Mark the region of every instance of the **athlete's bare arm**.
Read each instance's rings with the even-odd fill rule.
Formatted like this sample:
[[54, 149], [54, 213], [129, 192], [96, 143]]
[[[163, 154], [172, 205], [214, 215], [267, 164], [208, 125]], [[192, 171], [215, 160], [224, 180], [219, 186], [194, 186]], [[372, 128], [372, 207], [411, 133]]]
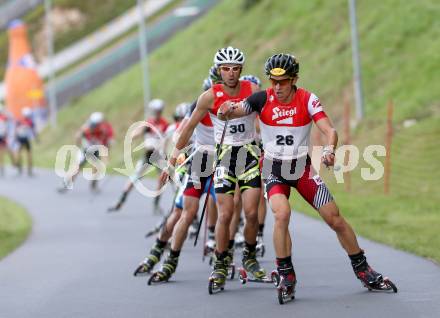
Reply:
[[[195, 128], [200, 122], [203, 118], [213, 106], [214, 99], [214, 95], [212, 89], [210, 89], [200, 95], [197, 101], [196, 106], [188, 121], [185, 125], [185, 129], [183, 129], [176, 143], [175, 147], [177, 151], [183, 149], [187, 144], [192, 135]], [[176, 157], [175, 159], [174, 153], [170, 159], [170, 164], [174, 166]]]
[[[246, 115], [248, 115], [247, 111], [243, 109], [243, 101], [236, 103], [238, 102], [225, 101], [219, 108], [218, 113], [217, 115], [220, 120], [232, 119], [242, 117]], [[253, 83], [252, 83], [251, 87], [252, 89], [252, 93], [255, 93], [260, 91], [259, 87]]]
[[335, 156], [334, 157], [334, 152], [336, 148], [338, 140], [338, 135], [336, 130], [333, 126], [329, 118], [326, 117], [319, 119], [316, 123], [317, 126], [322, 133], [326, 136], [327, 140], [327, 149], [331, 152], [323, 155], [325, 156], [322, 159], [323, 163], [325, 161], [326, 165], [331, 166], [335, 165], [334, 164]]

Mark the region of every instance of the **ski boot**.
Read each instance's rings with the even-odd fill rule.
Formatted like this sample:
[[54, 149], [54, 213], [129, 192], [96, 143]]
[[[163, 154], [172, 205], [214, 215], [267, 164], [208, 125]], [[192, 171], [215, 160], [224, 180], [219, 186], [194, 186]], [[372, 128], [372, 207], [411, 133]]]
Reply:
[[178, 257], [174, 257], [168, 256], [168, 257], [164, 262], [162, 265], [160, 270], [152, 274], [148, 281], [148, 285], [165, 282], [168, 282], [172, 275], [175, 271], [177, 267], [178, 261]]
[[370, 291], [374, 290], [383, 291], [392, 291], [396, 294], [398, 290], [392, 281], [390, 281], [388, 277], [383, 278], [382, 274], [378, 273], [372, 269], [368, 264], [362, 269], [355, 269], [355, 273], [357, 278], [361, 281], [362, 285]]
[[239, 279], [242, 284], [246, 284], [246, 282], [272, 283], [272, 279], [269, 279], [266, 274], [266, 271], [261, 267], [256, 258], [256, 251], [250, 252], [246, 247], [243, 251], [243, 256], [242, 260], [243, 268], [239, 268]]
[[289, 265], [279, 266], [277, 271], [272, 272], [272, 281], [276, 284], [278, 296], [278, 300], [280, 305], [284, 304], [289, 301], [293, 300], [295, 297], [295, 289], [297, 281], [295, 273], [292, 264]]
[[369, 291], [373, 290], [386, 291], [390, 291], [397, 292], [397, 288], [387, 277], [383, 278], [382, 274], [378, 273], [371, 268], [368, 263], [363, 250], [358, 254], [350, 256], [351, 262], [354, 272], [356, 276], [361, 282], [364, 287], [366, 287]]
[[228, 273], [228, 264], [226, 259], [221, 260], [217, 258], [214, 265], [214, 269], [209, 278], [208, 287], [208, 291], [210, 295], [219, 291], [223, 291]]
[[[235, 276], [236, 267], [233, 261], [234, 252], [234, 248], [230, 248], [229, 250], [228, 248], [228, 253], [224, 260], [225, 263], [227, 267], [227, 277], [231, 280], [233, 280]], [[217, 261], [217, 257], [215, 251], [211, 254], [211, 256], [209, 262], [210, 265], [214, 267], [212, 268], [215, 269], [215, 265]]]
[[159, 262], [162, 255], [164, 251], [164, 247], [159, 247], [157, 243], [152, 247], [150, 251], [150, 255], [145, 258], [142, 263], [138, 266], [134, 272], [134, 276], [138, 276], [145, 275], [149, 274], [155, 265]]
[[257, 257], [259, 257], [263, 258], [265, 254], [265, 245], [263, 239], [263, 235], [259, 233], [257, 236], [257, 240], [256, 253]]

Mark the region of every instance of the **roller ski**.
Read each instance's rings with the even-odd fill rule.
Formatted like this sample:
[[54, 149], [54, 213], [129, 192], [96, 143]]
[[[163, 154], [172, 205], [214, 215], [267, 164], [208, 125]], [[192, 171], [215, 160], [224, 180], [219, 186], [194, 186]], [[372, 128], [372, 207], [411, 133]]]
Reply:
[[353, 269], [355, 274], [357, 278], [361, 281], [362, 285], [370, 291], [374, 290], [379, 291], [393, 291], [395, 294], [398, 291], [396, 286], [386, 277], [385, 278], [379, 273], [373, 270], [369, 265], [364, 254], [363, 249], [359, 254], [350, 256]]
[[144, 276], [149, 274], [154, 267], [160, 260], [165, 248], [160, 246], [159, 246], [157, 242], [152, 248], [150, 252], [150, 255], [146, 257], [142, 263], [138, 266], [134, 272], [134, 276]]
[[246, 247], [243, 251], [243, 256], [242, 261], [243, 267], [239, 269], [239, 279], [242, 284], [246, 284], [248, 282], [272, 283], [272, 278], [268, 278], [264, 269], [260, 267], [260, 265], [256, 258], [256, 251], [249, 251]]
[[355, 271], [357, 278], [361, 281], [362, 285], [370, 291], [391, 291], [397, 293], [398, 290], [394, 283], [386, 277], [383, 277], [382, 274], [376, 272], [368, 265], [367, 268], [363, 270]]
[[148, 238], [156, 234], [158, 234], [165, 225], [168, 218], [168, 216], [165, 217], [164, 216], [161, 222], [160, 222], [152, 229], [145, 234], [145, 238]]
[[178, 262], [178, 258], [168, 257], [164, 262], [162, 265], [161, 269], [158, 271], [153, 273], [150, 277], [148, 281], [148, 285], [157, 284], [167, 282], [175, 271], [177, 267]]
[[275, 274], [273, 274], [273, 281], [278, 283], [277, 284], [278, 300], [280, 305], [284, 304], [290, 301], [295, 299], [295, 295], [296, 279], [293, 281], [289, 280], [283, 276], [280, 276], [278, 272], [275, 272]]
[[277, 288], [278, 300], [280, 305], [284, 304], [290, 301], [295, 299], [295, 291], [297, 281], [295, 273], [293, 269], [293, 265], [286, 265], [288, 266], [278, 267], [277, 271], [272, 272], [271, 276], [273, 281]]
[[[227, 267], [227, 273], [226, 277], [232, 280], [235, 278], [236, 267], [233, 261], [233, 259], [234, 249], [230, 249], [228, 250], [228, 254], [225, 258], [224, 261]], [[211, 256], [209, 262], [210, 265], [213, 266], [213, 270], [215, 269], [215, 265], [217, 261], [217, 257], [215, 251], [211, 254]]]
[[226, 279], [228, 275], [228, 264], [226, 260], [221, 260], [217, 259], [214, 265], [214, 269], [209, 278], [208, 285], [208, 291], [211, 295], [220, 291], [223, 291], [226, 281]]
[[115, 205], [108, 208], [107, 211], [110, 212], [116, 212], [120, 210], [125, 201], [127, 197], [128, 193], [127, 191], [124, 191], [121, 196], [119, 200]]

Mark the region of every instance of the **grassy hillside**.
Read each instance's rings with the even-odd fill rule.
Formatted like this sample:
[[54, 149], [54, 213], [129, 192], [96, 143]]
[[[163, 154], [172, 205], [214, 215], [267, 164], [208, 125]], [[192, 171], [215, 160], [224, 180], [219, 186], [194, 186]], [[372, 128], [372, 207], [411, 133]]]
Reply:
[[[90, 1], [66, 0], [56, 0], [52, 1], [52, 8], [67, 9], [76, 9], [84, 16], [84, 22], [79, 26], [73, 27], [69, 30], [65, 32], [57, 32], [54, 36], [54, 46], [55, 52], [60, 50], [84, 37], [86, 35], [96, 30], [103, 25], [135, 5], [135, 1], [101, 0], [99, 3], [99, 10], [97, 10], [96, 2]], [[45, 12], [43, 3], [32, 10], [23, 17], [23, 21], [27, 24], [29, 39], [33, 39], [36, 33], [41, 30], [45, 22], [44, 18]], [[7, 32], [4, 31], [0, 33], [0, 64], [0, 77], [4, 74], [8, 53], [8, 41]], [[31, 41], [32, 46], [36, 44]]]
[[[359, 232], [366, 236], [440, 261], [439, 239], [435, 232], [440, 226], [440, 217], [436, 208], [440, 202], [435, 188], [440, 178], [438, 167], [438, 138], [440, 134], [440, 91], [436, 87], [440, 79], [437, 69], [440, 64], [439, 21], [440, 6], [436, 0], [410, 1], [359, 1], [358, 14], [366, 113], [366, 119], [353, 130], [353, 143], [361, 147], [371, 144], [385, 144], [386, 103], [392, 98], [395, 105], [395, 135], [392, 153], [391, 195], [383, 196], [383, 180], [365, 182], [360, 177], [360, 168], [366, 166], [363, 162], [352, 174], [352, 192], [347, 194], [342, 186], [335, 184], [333, 175], [323, 174], [339, 202], [341, 209]], [[238, 46], [247, 54], [245, 73], [253, 73], [262, 77], [263, 63], [269, 55], [279, 52], [292, 52], [299, 58], [301, 65], [299, 84], [316, 93], [321, 99], [337, 127], [342, 132], [343, 97], [347, 94], [352, 101], [352, 77], [350, 35], [346, 0], [324, 1], [275, 1], [263, 0], [246, 12], [242, 12], [242, 1], [225, 0], [203, 18], [179, 34], [151, 55], [149, 66], [153, 96], [165, 99], [168, 103], [168, 115], [179, 101], [192, 101], [199, 93], [202, 81], [206, 75], [216, 49], [226, 45]], [[124, 133], [131, 122], [142, 119], [141, 69], [137, 65], [74, 103], [60, 114], [60, 129], [45, 132], [37, 149], [39, 164], [46, 166], [53, 165], [55, 152], [62, 144], [72, 143], [74, 131], [94, 109], [104, 111], [115, 125], [119, 139], [115, 147], [111, 163], [118, 166], [122, 156], [122, 142]], [[298, 200], [293, 199], [294, 207], [313, 214]], [[417, 123], [409, 128], [403, 128], [404, 119], [416, 119]]]
[[4, 257], [22, 243], [28, 235], [31, 229], [31, 224], [32, 222], [29, 216], [26, 212], [24, 208], [5, 198], [0, 197], [0, 259]]

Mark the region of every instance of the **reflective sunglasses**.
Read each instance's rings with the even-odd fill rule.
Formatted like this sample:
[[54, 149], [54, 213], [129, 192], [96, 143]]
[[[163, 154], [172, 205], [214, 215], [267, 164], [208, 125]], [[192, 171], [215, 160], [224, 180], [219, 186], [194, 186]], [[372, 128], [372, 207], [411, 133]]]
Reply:
[[231, 70], [236, 73], [237, 71], [238, 73], [241, 69], [241, 66], [219, 66], [220, 70], [226, 72], [230, 72]]
[[275, 86], [278, 84], [281, 86], [283, 86], [290, 85], [291, 83], [292, 78], [288, 78], [280, 80], [277, 80], [270, 78], [271, 83], [274, 87]]

